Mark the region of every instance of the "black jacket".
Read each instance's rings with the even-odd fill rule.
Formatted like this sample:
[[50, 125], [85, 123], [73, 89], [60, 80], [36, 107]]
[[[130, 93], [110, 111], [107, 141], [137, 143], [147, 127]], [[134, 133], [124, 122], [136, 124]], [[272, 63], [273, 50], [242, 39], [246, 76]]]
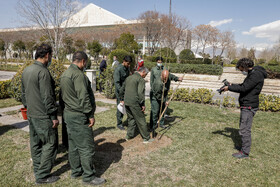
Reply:
[[247, 107], [258, 108], [259, 104], [259, 95], [263, 87], [264, 83], [264, 79], [267, 78], [267, 74], [264, 68], [260, 66], [256, 66], [252, 68], [254, 69], [248, 71], [248, 75], [247, 76], [242, 84], [233, 84], [228, 87], [230, 91], [240, 93], [239, 100], [239, 105], [243, 107]]
[[107, 66], [106, 60], [103, 59], [100, 64], [100, 72], [106, 71], [104, 70], [108, 67]]

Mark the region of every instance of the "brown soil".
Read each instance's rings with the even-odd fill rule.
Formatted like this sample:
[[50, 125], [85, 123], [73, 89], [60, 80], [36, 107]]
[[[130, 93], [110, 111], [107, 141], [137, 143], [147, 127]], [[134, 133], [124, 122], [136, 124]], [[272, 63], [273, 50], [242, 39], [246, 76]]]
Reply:
[[130, 140], [126, 141], [125, 139], [119, 138], [115, 136], [109, 135], [105, 133], [95, 137], [96, 147], [96, 152], [109, 152], [113, 153], [122, 151], [123, 157], [132, 157], [138, 155], [145, 155], [158, 150], [164, 147], [166, 147], [172, 143], [172, 141], [170, 138], [166, 136], [162, 136], [160, 140], [158, 140], [159, 135], [157, 136], [153, 142], [146, 144], [143, 143], [143, 140], [140, 135]]
[[97, 175], [101, 176], [113, 163], [117, 163], [121, 160], [125, 160], [127, 162], [140, 155], [142, 156], [146, 156], [150, 153], [158, 150], [171, 144], [172, 140], [164, 135], [159, 141], [158, 139], [159, 135], [152, 143], [144, 144], [142, 139], [140, 135], [128, 141], [120, 137], [113, 136], [112, 134], [107, 133], [103, 133], [96, 136], [95, 139], [95, 145], [96, 143], [95, 150], [96, 152], [94, 157], [95, 159], [95, 164]]

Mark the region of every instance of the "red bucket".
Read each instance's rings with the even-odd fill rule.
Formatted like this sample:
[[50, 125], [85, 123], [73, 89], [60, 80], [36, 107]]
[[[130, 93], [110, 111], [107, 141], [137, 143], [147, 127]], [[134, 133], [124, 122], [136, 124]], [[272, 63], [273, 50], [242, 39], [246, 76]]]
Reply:
[[22, 114], [24, 120], [27, 120], [27, 109], [25, 108], [21, 108], [20, 110]]

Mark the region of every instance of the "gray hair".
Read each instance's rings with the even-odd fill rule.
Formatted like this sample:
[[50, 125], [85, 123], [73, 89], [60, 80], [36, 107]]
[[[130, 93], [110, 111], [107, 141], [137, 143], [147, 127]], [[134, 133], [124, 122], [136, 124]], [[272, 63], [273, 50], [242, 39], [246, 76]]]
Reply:
[[145, 72], [147, 75], [149, 72], [148, 68], [147, 68], [143, 66], [139, 68], [138, 72]]

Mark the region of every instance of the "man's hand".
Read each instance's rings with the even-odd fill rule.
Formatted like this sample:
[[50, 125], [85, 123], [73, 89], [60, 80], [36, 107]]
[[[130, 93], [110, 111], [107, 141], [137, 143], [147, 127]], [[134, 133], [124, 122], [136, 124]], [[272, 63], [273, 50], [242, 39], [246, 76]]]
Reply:
[[90, 127], [94, 126], [95, 122], [95, 119], [93, 118], [89, 118], [90, 125], [89, 123], [88, 127]]
[[223, 89], [224, 93], [226, 91], [228, 91], [228, 86], [225, 86]]
[[145, 106], [142, 106], [142, 110], [140, 111], [144, 112], [145, 110]]
[[57, 120], [52, 120], [53, 124], [52, 128], [57, 128], [59, 124], [59, 121]]
[[167, 102], [164, 104], [167, 106], [170, 104]]
[[178, 81], [182, 81], [183, 79], [183, 77], [180, 77], [179, 76]]

